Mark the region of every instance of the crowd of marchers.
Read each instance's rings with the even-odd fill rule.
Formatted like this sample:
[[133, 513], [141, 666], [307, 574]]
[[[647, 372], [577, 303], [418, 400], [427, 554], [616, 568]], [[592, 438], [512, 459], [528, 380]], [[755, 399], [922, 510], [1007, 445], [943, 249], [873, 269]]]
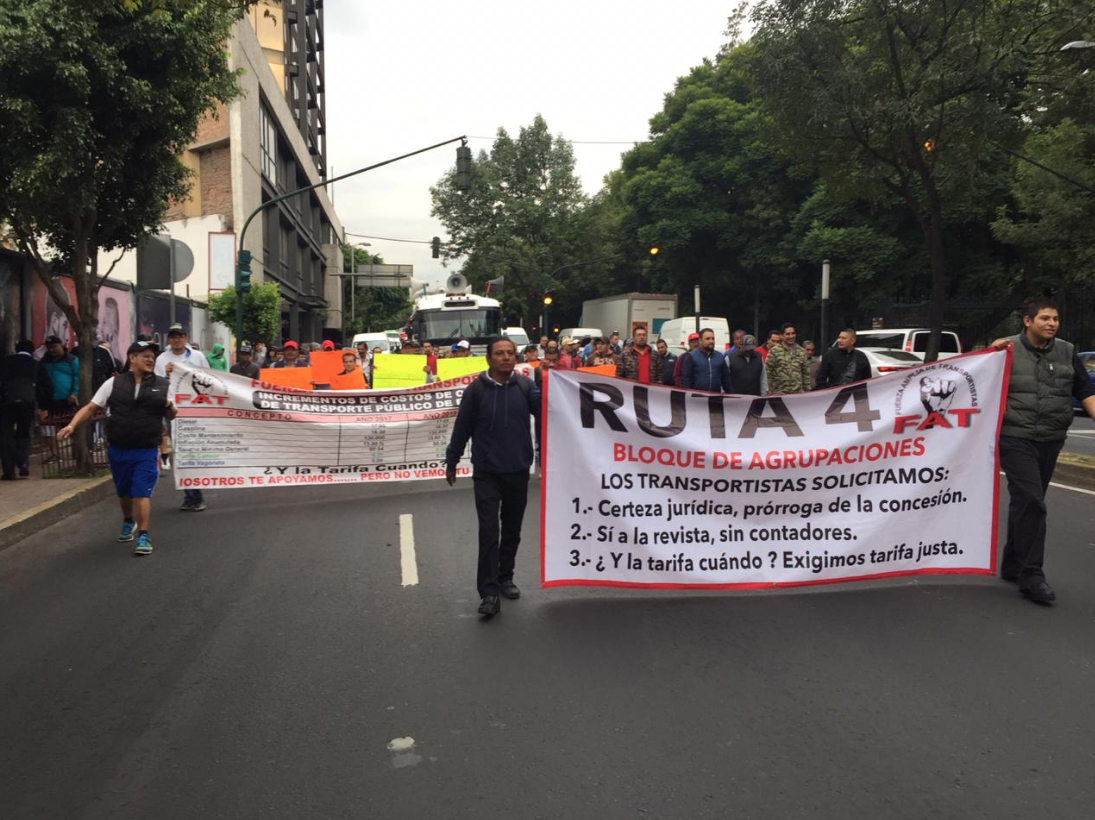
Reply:
[[756, 338], [740, 329], [734, 332], [732, 346], [726, 351], [716, 350], [716, 331], [706, 327], [688, 336], [688, 351], [672, 352], [663, 339], [650, 346], [646, 328], [637, 328], [631, 338], [621, 342], [618, 333], [608, 337], [564, 338], [556, 341], [542, 336], [539, 345], [527, 345], [519, 360], [537, 364], [536, 376], [538, 385], [542, 382], [542, 372], [553, 369], [577, 369], [583, 367], [615, 367], [615, 376], [647, 384], [657, 384], [744, 395], [794, 394], [868, 379], [873, 374], [867, 356], [856, 349], [856, 331], [850, 328], [841, 331], [835, 346], [818, 357], [815, 343], [808, 340], [799, 345], [795, 325], [788, 323], [770, 332], [764, 344], [758, 345]]

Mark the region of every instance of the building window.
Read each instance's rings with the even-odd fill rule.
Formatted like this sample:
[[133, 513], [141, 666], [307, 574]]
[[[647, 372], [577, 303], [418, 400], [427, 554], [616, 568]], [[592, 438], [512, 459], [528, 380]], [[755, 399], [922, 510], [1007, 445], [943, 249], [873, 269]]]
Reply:
[[273, 119], [264, 107], [260, 107], [260, 136], [261, 168], [262, 174], [276, 186], [278, 179], [277, 146], [277, 128]]

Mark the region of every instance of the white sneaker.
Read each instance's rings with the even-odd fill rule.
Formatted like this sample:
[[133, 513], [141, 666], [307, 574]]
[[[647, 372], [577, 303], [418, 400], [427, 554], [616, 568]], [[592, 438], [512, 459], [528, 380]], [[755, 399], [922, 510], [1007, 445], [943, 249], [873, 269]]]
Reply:
[[164, 470], [171, 470], [171, 461], [170, 454], [165, 453], [161, 455], [161, 468]]

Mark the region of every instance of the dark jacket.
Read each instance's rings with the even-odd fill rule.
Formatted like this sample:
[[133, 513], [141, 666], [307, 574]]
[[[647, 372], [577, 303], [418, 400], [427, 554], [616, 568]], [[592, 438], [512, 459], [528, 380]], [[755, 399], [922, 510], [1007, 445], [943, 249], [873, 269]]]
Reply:
[[762, 357], [754, 349], [748, 352], [738, 349], [730, 353], [725, 357], [729, 371], [730, 379], [736, 393], [746, 395], [761, 396], [765, 394], [767, 386], [765, 375], [765, 367]]
[[820, 388], [849, 384], [858, 381], [866, 380], [871, 378], [871, 369], [869, 361], [864, 353], [854, 348], [847, 352], [837, 347], [832, 347], [823, 354], [816, 374], [815, 387]]
[[1006, 406], [1001, 435], [1043, 442], [1063, 441], [1073, 420], [1072, 395], [1081, 400], [1091, 394], [1092, 388], [1090, 380], [1075, 354], [1073, 345], [1061, 339], [1054, 339], [1045, 348], [1039, 349], [1032, 345], [1024, 332], [1010, 339], [1013, 343], [1012, 360]]
[[661, 383], [665, 385], [674, 385], [674, 375], [678, 356], [672, 352], [668, 352], [662, 359]]
[[0, 405], [30, 404], [42, 407], [52, 399], [53, 389], [51, 380], [45, 368], [28, 353], [16, 353], [4, 357], [0, 364]]
[[[624, 350], [617, 364], [616, 377], [639, 381], [640, 357], [632, 346]], [[654, 347], [646, 346], [649, 353], [647, 365], [648, 369], [649, 383], [654, 384], [660, 384], [662, 371], [661, 356]]]
[[93, 391], [95, 391], [112, 376], [122, 370], [121, 364], [115, 359], [110, 351], [100, 346], [96, 346], [93, 351], [93, 377], [92, 381]]
[[681, 386], [686, 388], [729, 393], [735, 393], [726, 359], [722, 353], [716, 350], [711, 350], [710, 357], [701, 347], [682, 355], [681, 378]]
[[239, 375], [254, 379], [260, 378], [259, 367], [253, 362], [245, 366], [241, 363], [236, 362], [230, 369], [231, 374]]
[[112, 446], [130, 449], [146, 449], [158, 447], [162, 441], [163, 425], [167, 412], [169, 392], [168, 379], [150, 374], [141, 381], [140, 390], [136, 392], [136, 378], [132, 370], [115, 377], [111, 394], [106, 403], [110, 413], [106, 421], [106, 438]]
[[454, 471], [465, 450], [469, 437], [472, 441], [471, 463], [475, 469], [493, 473], [507, 473], [528, 471], [535, 457], [530, 429], [530, 417], [536, 420], [537, 442], [539, 438], [541, 407], [541, 392], [532, 381], [515, 374], [503, 385], [496, 382], [485, 371], [464, 392], [446, 452], [447, 470]]

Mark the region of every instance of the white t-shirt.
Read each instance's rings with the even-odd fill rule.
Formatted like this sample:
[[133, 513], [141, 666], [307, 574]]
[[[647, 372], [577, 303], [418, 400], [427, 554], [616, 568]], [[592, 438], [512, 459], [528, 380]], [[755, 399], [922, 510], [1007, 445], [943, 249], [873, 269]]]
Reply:
[[169, 348], [160, 353], [157, 358], [154, 371], [157, 376], [167, 377], [165, 367], [167, 363], [183, 363], [202, 368], [210, 368], [204, 354], [187, 346], [182, 354], [177, 355]]
[[[115, 378], [111, 377], [103, 383], [94, 395], [91, 402], [100, 408], [106, 408], [111, 394], [113, 390]], [[136, 387], [134, 396], [135, 400], [139, 394], [141, 382], [135, 380]], [[167, 404], [168, 409], [172, 406], [170, 399]]]

